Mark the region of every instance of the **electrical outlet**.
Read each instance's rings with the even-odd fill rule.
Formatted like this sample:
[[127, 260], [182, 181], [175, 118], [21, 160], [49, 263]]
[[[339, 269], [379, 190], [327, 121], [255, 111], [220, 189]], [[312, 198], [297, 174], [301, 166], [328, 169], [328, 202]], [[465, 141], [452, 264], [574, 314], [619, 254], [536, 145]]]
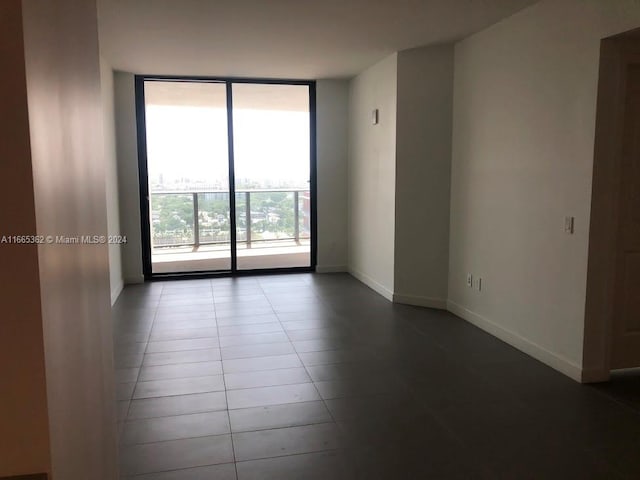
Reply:
[[468, 273], [467, 276], [467, 286], [471, 288], [473, 285], [473, 277], [471, 273]]
[[481, 277], [477, 277], [475, 282], [476, 284], [476, 289], [479, 291], [483, 290], [482, 289], [482, 279]]

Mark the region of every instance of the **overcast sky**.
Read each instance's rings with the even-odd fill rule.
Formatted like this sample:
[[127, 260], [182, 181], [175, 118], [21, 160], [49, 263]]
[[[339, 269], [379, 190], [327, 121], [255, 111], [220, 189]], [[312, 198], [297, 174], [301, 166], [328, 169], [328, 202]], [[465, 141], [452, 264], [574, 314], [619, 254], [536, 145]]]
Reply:
[[[228, 159], [226, 109], [188, 106], [146, 105], [147, 148], [149, 176], [152, 180], [162, 173], [165, 184], [181, 177], [213, 183], [219, 181], [226, 184]], [[289, 185], [306, 188], [309, 180], [309, 112], [234, 109], [234, 153], [237, 180], [245, 178], [262, 183]]]

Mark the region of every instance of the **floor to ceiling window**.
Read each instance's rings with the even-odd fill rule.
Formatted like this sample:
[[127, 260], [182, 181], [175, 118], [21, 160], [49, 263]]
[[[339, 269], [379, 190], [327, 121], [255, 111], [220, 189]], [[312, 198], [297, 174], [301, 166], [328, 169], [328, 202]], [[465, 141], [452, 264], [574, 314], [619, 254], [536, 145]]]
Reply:
[[137, 77], [137, 89], [144, 269], [146, 277], [179, 274], [292, 269], [312, 269], [315, 263], [314, 233], [315, 99], [314, 82], [289, 82], [141, 77]]

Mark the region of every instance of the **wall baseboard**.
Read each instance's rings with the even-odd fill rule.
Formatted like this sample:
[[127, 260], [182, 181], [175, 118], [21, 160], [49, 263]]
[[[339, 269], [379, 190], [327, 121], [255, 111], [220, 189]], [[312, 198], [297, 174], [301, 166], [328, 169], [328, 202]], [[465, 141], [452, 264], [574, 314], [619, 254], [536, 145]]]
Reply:
[[120, 295], [124, 287], [124, 282], [121, 280], [117, 286], [111, 291], [111, 306], [113, 306], [116, 302]]
[[323, 266], [318, 265], [317, 267], [316, 265], [316, 273], [324, 274], [325, 273], [337, 273], [348, 272], [349, 270], [347, 266], [345, 265], [321, 265]]
[[393, 292], [388, 289], [383, 285], [378, 282], [367, 275], [351, 268], [347, 271], [354, 277], [381, 295], [389, 301], [393, 302]]
[[578, 365], [567, 359], [536, 344], [513, 332], [508, 330], [452, 301], [447, 301], [447, 309], [454, 314], [512, 346], [578, 382], [584, 382], [582, 368]]
[[411, 295], [393, 293], [393, 302], [396, 303], [409, 305], [423, 307], [445, 310], [447, 309], [447, 299], [441, 299], [428, 297]]

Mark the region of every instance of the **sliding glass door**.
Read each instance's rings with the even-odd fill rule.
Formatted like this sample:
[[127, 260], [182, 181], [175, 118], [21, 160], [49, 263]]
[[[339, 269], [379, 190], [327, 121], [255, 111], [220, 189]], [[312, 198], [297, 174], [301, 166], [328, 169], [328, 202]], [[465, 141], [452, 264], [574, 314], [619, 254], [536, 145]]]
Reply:
[[233, 80], [136, 77], [144, 270], [146, 276], [301, 268], [313, 268], [313, 179], [314, 153], [313, 82], [265, 83]]
[[310, 147], [309, 85], [264, 85], [243, 83], [233, 85], [233, 117], [237, 239], [237, 265], [239, 270], [310, 266], [310, 247], [311, 218], [310, 205]]

